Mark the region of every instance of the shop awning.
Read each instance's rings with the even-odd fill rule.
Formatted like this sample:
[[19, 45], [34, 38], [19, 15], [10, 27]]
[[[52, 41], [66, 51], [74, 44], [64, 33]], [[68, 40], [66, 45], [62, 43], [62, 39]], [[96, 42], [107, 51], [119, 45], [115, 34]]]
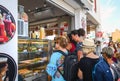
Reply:
[[93, 1], [89, 0], [73, 0], [75, 1], [83, 8], [85, 9], [92, 10], [93, 6]]

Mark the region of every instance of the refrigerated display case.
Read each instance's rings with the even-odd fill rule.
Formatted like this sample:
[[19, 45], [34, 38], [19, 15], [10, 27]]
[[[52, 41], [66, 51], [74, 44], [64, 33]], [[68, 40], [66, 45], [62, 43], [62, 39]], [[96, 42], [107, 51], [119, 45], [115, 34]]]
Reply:
[[22, 78], [26, 81], [47, 81], [47, 75], [45, 71], [46, 67], [46, 66], [48, 63], [50, 56], [50, 55], [52, 52], [52, 48], [51, 41], [49, 40], [32, 39], [31, 39], [19, 39], [18, 42], [18, 59], [19, 57], [18, 62], [18, 72], [21, 77], [22, 75]]

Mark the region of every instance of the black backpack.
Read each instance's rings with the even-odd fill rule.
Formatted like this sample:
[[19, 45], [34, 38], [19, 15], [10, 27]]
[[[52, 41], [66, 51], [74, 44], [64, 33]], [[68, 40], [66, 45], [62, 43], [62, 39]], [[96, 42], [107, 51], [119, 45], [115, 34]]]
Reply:
[[64, 66], [63, 70], [64, 72], [63, 74], [57, 67], [57, 69], [64, 78], [66, 81], [75, 81], [79, 78], [77, 77], [78, 69], [78, 64], [77, 55], [69, 53], [68, 54], [67, 56], [63, 51], [58, 50], [55, 52], [58, 52], [65, 56], [64, 63], [60, 65], [62, 66], [63, 64]]

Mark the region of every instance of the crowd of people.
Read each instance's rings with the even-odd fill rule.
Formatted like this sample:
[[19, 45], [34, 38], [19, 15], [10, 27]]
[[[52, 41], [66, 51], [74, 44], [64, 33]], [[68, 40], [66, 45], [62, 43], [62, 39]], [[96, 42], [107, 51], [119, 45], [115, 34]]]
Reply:
[[[81, 29], [71, 31], [67, 36], [60, 36], [56, 37], [54, 41], [55, 41], [55, 50], [60, 50], [64, 52], [67, 56], [70, 52], [70, 54], [73, 54], [77, 56], [78, 63], [77, 69], [78, 67], [78, 76], [76, 77], [80, 78], [73, 81], [120, 81], [120, 42], [119, 42], [116, 44], [112, 41], [109, 42], [108, 46], [104, 47], [101, 51], [101, 42], [99, 41], [95, 42], [94, 40], [86, 38], [86, 34], [84, 29], [80, 28]], [[50, 81], [67, 81], [61, 74], [58, 70], [57, 68], [59, 67], [62, 73], [63, 71], [64, 65], [61, 66], [61, 65], [64, 61], [65, 58], [61, 53], [57, 52], [53, 52], [53, 54], [52, 54], [49, 62], [46, 69], [47, 73], [51, 76], [52, 80]]]

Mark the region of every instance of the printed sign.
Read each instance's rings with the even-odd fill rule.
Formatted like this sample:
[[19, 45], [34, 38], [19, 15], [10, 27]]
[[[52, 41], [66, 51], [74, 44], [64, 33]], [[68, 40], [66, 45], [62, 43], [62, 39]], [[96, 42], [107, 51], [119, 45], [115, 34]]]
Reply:
[[15, 33], [16, 29], [15, 21], [14, 18], [8, 9], [7, 9], [1, 5], [0, 6], [0, 44], [6, 43], [11, 39], [12, 39]]
[[101, 31], [99, 31], [96, 33], [96, 37], [101, 38], [103, 34]]

